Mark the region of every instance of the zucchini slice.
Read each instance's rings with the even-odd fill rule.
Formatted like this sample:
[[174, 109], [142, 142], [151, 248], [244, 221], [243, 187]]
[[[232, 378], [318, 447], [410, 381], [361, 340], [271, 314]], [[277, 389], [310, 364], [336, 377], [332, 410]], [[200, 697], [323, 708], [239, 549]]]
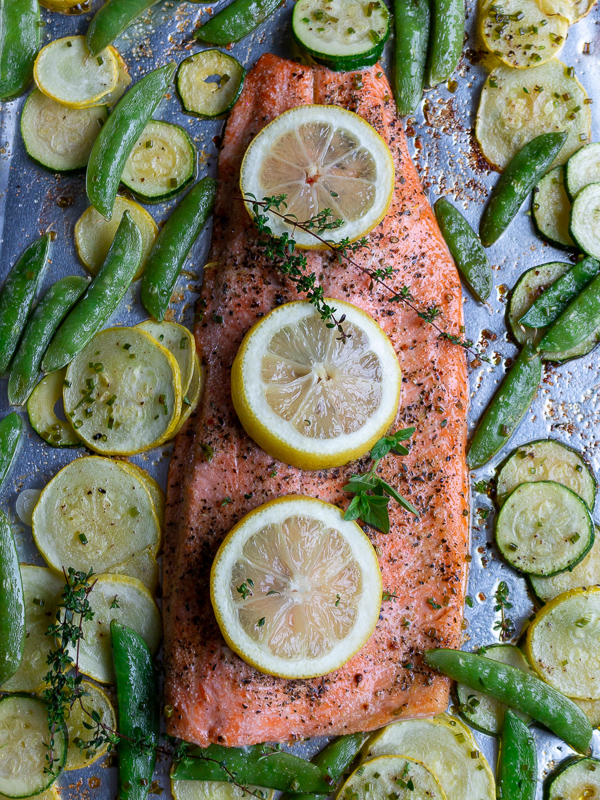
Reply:
[[44, 489], [33, 512], [32, 525], [34, 540], [48, 565], [60, 572], [65, 565], [79, 570], [101, 572], [106, 571], [147, 547], [156, 552], [160, 538], [160, 528], [151, 497], [141, 480], [119, 466], [118, 462], [90, 455], [71, 462], [56, 474]]
[[95, 276], [104, 262], [114, 238], [124, 212], [128, 211], [139, 230], [142, 237], [142, 260], [133, 280], [138, 280], [143, 273], [146, 261], [158, 236], [158, 228], [152, 216], [138, 203], [117, 195], [110, 220], [105, 219], [93, 206], [88, 207], [75, 224], [74, 235], [74, 241], [77, 254], [84, 267], [91, 275]]
[[525, 482], [552, 481], [562, 484], [580, 496], [592, 511], [594, 507], [597, 486], [595, 478], [589, 466], [578, 452], [566, 445], [554, 440], [537, 440], [520, 446], [512, 452], [500, 468], [496, 484], [496, 498], [500, 507], [517, 486]]
[[80, 641], [79, 656], [80, 671], [101, 683], [114, 683], [115, 679], [110, 632], [110, 622], [115, 620], [132, 629], [142, 637], [153, 655], [157, 651], [162, 637], [162, 624], [160, 612], [147, 588], [137, 579], [121, 575], [104, 574], [97, 577], [93, 590], [88, 597], [94, 614], [93, 619], [83, 621], [83, 637]]
[[111, 328], [100, 331], [69, 365], [63, 394], [66, 414], [78, 434], [90, 449], [105, 455], [133, 455], [157, 446], [171, 437], [181, 414], [182, 397], [179, 368], [173, 356], [153, 338], [139, 328]]
[[446, 800], [446, 796], [436, 776], [420, 761], [402, 756], [387, 755], [364, 761], [347, 779], [339, 790], [337, 798], [352, 798], [352, 800], [370, 800], [374, 798], [410, 798], [410, 800]]
[[249, 800], [253, 797], [263, 800], [273, 800], [274, 790], [251, 786], [247, 787], [247, 792], [236, 784], [214, 781], [203, 781], [175, 780], [171, 779], [171, 790], [174, 800]]
[[[547, 288], [551, 286], [571, 268], [571, 264], [563, 262], [551, 262], [527, 271], [520, 277], [511, 294], [507, 310], [507, 318], [509, 326], [516, 340], [521, 344], [530, 341], [535, 345], [541, 341], [547, 329], [543, 328], [530, 328], [519, 323], [520, 319]], [[593, 350], [600, 339], [600, 326], [589, 338], [576, 347], [560, 352], [542, 352], [542, 358], [546, 361], [561, 362], [585, 355]]]
[[593, 758], [579, 758], [575, 760], [570, 760], [561, 766], [557, 772], [549, 778], [547, 793], [548, 800], [579, 800], [586, 797], [592, 800], [600, 797], [600, 761]]
[[600, 143], [590, 143], [576, 152], [568, 161], [564, 168], [565, 174], [565, 186], [569, 196], [573, 200], [582, 189], [591, 184], [600, 182]]
[[196, 54], [182, 61], [177, 72], [176, 85], [184, 112], [206, 119], [223, 117], [230, 111], [241, 93], [245, 75], [245, 71], [241, 64], [232, 56], [215, 49], [209, 49]]
[[100, 722], [112, 730], [116, 730], [117, 725], [115, 709], [108, 695], [100, 688], [88, 681], [83, 681], [81, 685], [86, 694], [80, 700], [75, 702], [68, 713], [67, 722], [69, 739], [66, 766], [67, 771], [82, 769], [88, 767], [104, 755], [108, 749], [108, 743], [98, 748], [87, 748], [82, 745], [92, 738], [91, 732], [86, 726], [94, 723], [89, 715], [96, 712], [99, 716]]
[[364, 760], [386, 755], [400, 755], [420, 761], [435, 774], [448, 798], [455, 800], [496, 800], [494, 777], [469, 728], [458, 719], [447, 714], [442, 714], [432, 718], [401, 721], [388, 726], [376, 733], [365, 745], [361, 754]]
[[132, 81], [127, 65], [120, 53], [111, 44], [108, 48], [112, 53], [117, 61], [117, 83], [114, 90], [102, 98], [102, 103], [111, 108], [120, 100], [128, 88]]
[[134, 146], [127, 160], [121, 179], [122, 183], [140, 199], [146, 202], [162, 202], [177, 195], [195, 179], [197, 156], [196, 150], [188, 133], [178, 125], [161, 121], [151, 120]]
[[593, 728], [600, 728], [600, 700], [586, 700], [572, 699], [584, 712], [587, 716]]
[[113, 566], [107, 571], [111, 574], [124, 575], [137, 579], [147, 588], [150, 593], [154, 595], [159, 583], [159, 566], [154, 553], [154, 548], [148, 547], [141, 551], [132, 555], [128, 559], [121, 563]]
[[504, 503], [496, 521], [495, 537], [497, 546], [506, 560], [518, 571], [533, 575], [551, 576], [576, 566], [590, 550], [594, 542], [595, 530], [588, 506], [577, 494], [561, 484], [553, 481], [538, 481], [531, 483], [523, 483], [510, 494]]
[[193, 375], [196, 352], [195, 340], [190, 330], [177, 323], [168, 321], [158, 322], [149, 318], [136, 326], [150, 335], [171, 353], [177, 362], [180, 370], [182, 395], [186, 395]]
[[596, 4], [597, 0], [541, 0], [541, 7], [549, 13], [557, 13], [566, 17], [571, 25], [586, 16]]
[[[458, 684], [456, 688], [460, 711], [461, 715], [469, 725], [489, 735], [499, 735], [502, 731], [506, 706], [502, 703], [489, 696], [476, 691], [462, 684]], [[494, 644], [482, 649], [485, 657], [530, 673], [535, 674], [520, 649], [514, 645], [504, 644]], [[513, 709], [519, 718], [528, 725], [531, 721], [531, 717], [524, 713]]]
[[161, 530], [164, 528], [164, 524], [166, 504], [166, 497], [165, 493], [154, 478], [146, 471], [133, 462], [125, 461], [119, 461], [119, 466], [130, 472], [136, 477], [142, 481], [151, 496], [159, 522]]
[[189, 388], [183, 398], [181, 415], [173, 435], [173, 439], [177, 435], [196, 408], [200, 399], [204, 385], [203, 378], [203, 372], [197, 354], [194, 361], [194, 368]]
[[562, 165], [591, 138], [591, 111], [586, 92], [569, 67], [558, 59], [554, 58], [545, 64], [523, 70], [515, 70], [504, 65], [497, 68], [489, 75], [482, 91], [476, 122], [476, 136], [485, 157], [490, 163], [503, 170], [522, 147], [534, 138], [546, 132], [567, 131], [568, 136], [552, 167]]
[[47, 630], [54, 622], [64, 583], [64, 579], [49, 569], [35, 566], [21, 565], [21, 571], [24, 594], [26, 633], [24, 654], [20, 665], [16, 673], [2, 685], [2, 691], [11, 692], [33, 692], [41, 690], [45, 682], [45, 677], [48, 671], [47, 656], [53, 644], [52, 639], [47, 634]]
[[292, 23], [294, 38], [307, 53], [316, 61], [325, 65], [334, 70], [355, 70], [374, 65], [381, 57], [384, 45], [390, 34], [390, 24], [389, 13], [384, 1], [366, 2], [366, 0], [298, 0], [294, 8]]
[[65, 724], [57, 724], [54, 734], [53, 756], [57, 762], [50, 768], [47, 763], [46, 758], [48, 751], [48, 712], [46, 703], [38, 698], [21, 695], [9, 695], [0, 698], [0, 792], [3, 796], [11, 798], [28, 798], [45, 790], [55, 781], [65, 764], [67, 752], [67, 734]]
[[556, 246], [563, 248], [574, 248], [575, 246], [569, 232], [571, 204], [564, 185], [563, 172], [563, 167], [556, 167], [545, 175], [533, 190], [532, 212], [535, 225], [541, 237]]
[[600, 215], [600, 183], [592, 183], [582, 189], [574, 199], [571, 214], [570, 232], [573, 239], [584, 252], [596, 259], [600, 259], [600, 229], [598, 222]]
[[527, 630], [526, 654], [531, 664], [541, 678], [554, 688], [571, 698], [590, 700], [600, 700], [600, 587], [585, 589], [576, 589], [563, 594], [546, 604], [538, 613]]
[[54, 447], [67, 447], [79, 445], [81, 441], [69, 422], [58, 417], [55, 410], [57, 403], [62, 404], [64, 382], [66, 375], [66, 368], [48, 374], [37, 384], [27, 402], [27, 410], [31, 426], [41, 438]]
[[34, 65], [34, 79], [37, 86], [45, 95], [68, 107], [79, 109], [99, 103], [107, 95], [116, 89], [118, 78], [118, 63], [113, 51], [107, 48], [99, 56], [91, 57], [84, 36], [69, 36], [51, 42], [40, 50]]
[[596, 525], [596, 534], [593, 546], [583, 560], [572, 569], [563, 572], [551, 577], [543, 577], [531, 576], [530, 581], [536, 596], [543, 602], [548, 602], [564, 592], [580, 588], [586, 588], [600, 584], [600, 533]]
[[565, 17], [557, 13], [546, 13], [537, 0], [486, 0], [479, 7], [479, 32], [482, 40], [488, 50], [507, 66], [522, 69], [543, 64], [558, 55], [566, 41], [569, 24]]
[[25, 103], [21, 117], [21, 132], [25, 149], [29, 157], [45, 169], [58, 173], [76, 171], [84, 168], [87, 164], [91, 150], [101, 128], [108, 116], [106, 105], [99, 105], [93, 108], [75, 109], [69, 108], [48, 97], [38, 89], [34, 89]]

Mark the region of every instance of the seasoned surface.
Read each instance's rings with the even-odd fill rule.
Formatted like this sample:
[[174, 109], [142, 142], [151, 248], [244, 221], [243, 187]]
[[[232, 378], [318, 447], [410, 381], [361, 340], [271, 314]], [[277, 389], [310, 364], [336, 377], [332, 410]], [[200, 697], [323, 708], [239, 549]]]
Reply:
[[370, 313], [388, 333], [398, 353], [403, 373], [403, 397], [396, 427], [414, 425], [418, 428], [410, 455], [402, 459], [391, 456], [381, 464], [380, 474], [413, 502], [422, 514], [419, 521], [392, 503], [390, 535], [367, 531], [379, 552], [385, 592], [397, 596], [383, 602], [379, 625], [364, 649], [339, 671], [318, 679], [293, 682], [260, 674], [232, 653], [222, 639], [209, 601], [209, 574], [214, 553], [225, 534], [242, 515], [273, 497], [294, 493], [316, 496], [345, 507], [350, 499], [341, 489], [349, 475], [364, 466], [356, 463], [344, 468], [309, 474], [272, 460], [246, 436], [233, 411], [229, 388], [230, 368], [243, 335], [261, 314], [298, 296], [266, 263], [243, 205], [237, 199], [239, 166], [248, 143], [263, 126], [286, 109], [305, 103], [336, 104], [362, 114], [388, 142], [396, 162], [396, 192], [388, 215], [357, 260], [374, 268], [390, 264], [396, 271], [389, 281], [397, 289], [406, 284], [420, 307], [440, 306], [439, 325], [456, 335], [462, 322], [461, 293], [458, 277], [417, 178], [393, 104], [389, 85], [377, 66], [359, 74], [338, 74], [264, 55], [248, 75], [244, 91], [228, 122], [220, 159], [220, 185], [210, 261], [218, 265], [206, 270], [201, 300], [203, 316], [195, 332], [206, 375], [204, 400], [177, 442], [169, 473], [165, 574], [166, 705], [171, 707], [169, 733], [204, 746], [212, 742], [236, 745], [373, 729], [397, 718], [433, 714], [447, 707], [448, 681], [427, 672], [419, 655], [428, 646], [457, 646], [460, 641], [467, 541], [465, 441], [468, 385], [463, 349], [438, 338], [436, 330], [402, 305], [389, 302], [389, 292], [369, 286], [370, 280], [353, 267], [340, 266], [328, 254], [314, 253], [309, 257], [328, 295], [354, 303]]

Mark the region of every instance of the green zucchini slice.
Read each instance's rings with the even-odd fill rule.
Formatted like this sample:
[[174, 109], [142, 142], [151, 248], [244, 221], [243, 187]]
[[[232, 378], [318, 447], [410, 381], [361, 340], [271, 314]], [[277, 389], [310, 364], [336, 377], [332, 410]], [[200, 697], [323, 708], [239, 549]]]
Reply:
[[325, 65], [334, 70], [354, 70], [374, 65], [381, 57], [384, 45], [390, 33], [390, 24], [389, 13], [384, 2], [377, 0], [370, 2], [366, 0], [298, 0], [294, 8], [292, 23], [294, 37], [303, 49], [316, 61]]
[[145, 202], [162, 202], [177, 195], [194, 180], [196, 173], [197, 152], [190, 137], [184, 129], [177, 125], [161, 121], [151, 120], [134, 146], [127, 160], [121, 179], [122, 183], [140, 199]]
[[223, 117], [229, 112], [237, 100], [242, 90], [245, 75], [245, 71], [241, 64], [232, 56], [215, 49], [200, 52], [182, 61], [178, 70], [176, 81], [177, 90], [185, 112], [205, 119]]
[[573, 200], [581, 190], [590, 184], [600, 182], [600, 143], [590, 143], [578, 151], [572, 156], [564, 167], [565, 173], [565, 186], [569, 196]]
[[532, 212], [534, 221], [539, 234], [550, 243], [561, 248], [574, 248], [575, 246], [569, 232], [571, 204], [564, 185], [563, 168], [556, 167], [545, 175], [533, 190]]
[[571, 760], [567, 763], [562, 765], [556, 773], [549, 778], [547, 800], [579, 800], [584, 797], [593, 800], [600, 797], [600, 761], [593, 758], [582, 758], [575, 760]]
[[538, 481], [519, 485], [506, 499], [497, 518], [495, 534], [496, 543], [504, 558], [518, 571], [533, 575], [551, 576], [576, 566], [590, 550], [594, 542], [595, 530], [588, 506], [578, 495], [563, 485], [553, 481]]
[[596, 525], [596, 535], [593, 546], [583, 560], [572, 569], [560, 573], [551, 577], [530, 576], [530, 581], [535, 594], [543, 602], [548, 602], [566, 591], [600, 585], [600, 533]]
[[26, 100], [21, 117], [21, 132], [25, 149], [29, 157], [41, 166], [50, 171], [59, 173], [75, 171], [85, 168], [94, 143], [101, 128], [109, 115], [105, 105], [80, 109], [69, 108], [46, 96], [38, 89], [34, 89]]
[[66, 447], [79, 445], [81, 441], [68, 421], [58, 417], [55, 410], [57, 403], [62, 403], [64, 381], [66, 376], [66, 368], [47, 374], [35, 387], [27, 403], [27, 410], [31, 426], [41, 438], [54, 447]]
[[596, 259], [600, 259], [600, 229], [598, 222], [600, 215], [600, 183], [592, 183], [581, 189], [575, 198], [572, 205], [570, 232], [573, 239], [584, 252]]
[[566, 131], [568, 136], [552, 166], [562, 165], [591, 138], [591, 110], [585, 90], [573, 73], [572, 69], [556, 58], [547, 63], [524, 70], [518, 70], [502, 65], [490, 74], [483, 88], [477, 115], [476, 136], [485, 158], [503, 171], [522, 146], [543, 133]]
[[41, 793], [53, 783], [64, 766], [67, 754], [67, 736], [65, 724], [57, 724], [54, 734], [53, 756], [56, 760], [51, 770], [48, 766], [46, 759], [48, 751], [48, 713], [46, 703], [38, 698], [21, 695], [9, 695], [0, 698], [0, 791], [3, 796], [11, 798], [26, 798]]
[[[478, 692], [463, 684], [458, 684], [456, 688], [461, 716], [470, 725], [480, 731], [489, 735], [499, 735], [502, 731], [506, 706], [488, 695]], [[494, 644], [484, 648], [483, 655], [487, 658], [516, 668], [526, 672], [534, 673], [520, 649], [514, 645], [504, 644]], [[524, 713], [513, 709], [520, 719], [528, 725], [531, 721], [531, 717]]]
[[502, 506], [507, 497], [522, 483], [541, 481], [554, 481], [562, 484], [577, 494], [588, 506], [591, 511], [594, 507], [597, 485], [594, 475], [587, 463], [577, 451], [555, 440], [536, 440], [520, 446], [510, 454], [499, 470], [496, 486], [497, 505]]

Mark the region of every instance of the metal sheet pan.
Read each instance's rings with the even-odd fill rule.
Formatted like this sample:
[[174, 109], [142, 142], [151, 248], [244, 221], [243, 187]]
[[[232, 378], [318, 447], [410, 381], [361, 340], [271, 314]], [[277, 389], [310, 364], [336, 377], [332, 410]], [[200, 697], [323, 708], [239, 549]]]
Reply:
[[[433, 202], [439, 194], [448, 194], [476, 228], [488, 190], [498, 177], [482, 160], [471, 135], [479, 96], [487, 72], [477, 62], [474, 34], [475, 2], [468, 0], [469, 37], [456, 77], [458, 83], [428, 91], [420, 111], [406, 122], [409, 147]], [[61, 177], [50, 175], [27, 159], [18, 129], [23, 98], [0, 106], [0, 282], [25, 246], [48, 228], [56, 231], [51, 264], [44, 278], [43, 289], [60, 276], [82, 272], [74, 250], [72, 235], [74, 223], [87, 205], [83, 175]], [[553, 260], [569, 261], [568, 256], [536, 238], [529, 215], [522, 211], [507, 234], [488, 252], [494, 267], [495, 290], [487, 308], [478, 304], [465, 292], [466, 334], [488, 348], [493, 364], [475, 363], [470, 367], [471, 429], [490, 399], [517, 350], [506, 331], [505, 318], [507, 291], [527, 268]], [[558, 368], [547, 365], [542, 388], [509, 447], [548, 435], [582, 450], [600, 472], [600, 349]], [[472, 491], [472, 558], [469, 587], [474, 606], [466, 608], [465, 644], [468, 648], [497, 641], [494, 593], [500, 579], [508, 582], [518, 636], [535, 608], [525, 580], [502, 563], [493, 543], [493, 509], [487, 495]], [[152, 68], [174, 58], [177, 62], [199, 49], [190, 36], [209, 7], [205, 4], [159, 2], [116, 44], [128, 63], [134, 82]], [[59, 469], [81, 453], [72, 449], [56, 450], [44, 444], [30, 428], [24, 412], [25, 432], [18, 460], [0, 496], [0, 501], [13, 523], [22, 560], [42, 565], [28, 528], [16, 515], [16, 502], [21, 490], [42, 488]], [[600, 102], [600, 7], [569, 30], [568, 40], [560, 58], [572, 67], [596, 104]], [[270, 22], [230, 50], [248, 68], [263, 51], [295, 57], [290, 28], [292, 1], [285, 0]], [[183, 114], [174, 97], [160, 107], [155, 116], [176, 122], [189, 130], [199, 150], [199, 174], [215, 174], [222, 121], [201, 121]], [[116, 770], [108, 764], [62, 775], [60, 782], [64, 798], [107, 800], [116, 796]], [[208, 229], [194, 249], [182, 280], [174, 317], [191, 325], [194, 299], [211, 238]], [[42, 10], [45, 41], [69, 34], [85, 32], [91, 13], [70, 17]], [[540, 779], [572, 751], [563, 743], [540, 728], [534, 728], [539, 748]], [[134, 458], [165, 486], [170, 446]], [[133, 325], [145, 317], [138, 299], [139, 285], [134, 285], [112, 322]], [[158, 762], [156, 793], [169, 797], [167, 760]], [[493, 767], [496, 759], [496, 741], [476, 732], [481, 748]], [[166, 218], [174, 203], [148, 207], [158, 222]], [[473, 481], [490, 477], [503, 454], [473, 476]], [[7, 411], [6, 379], [0, 380], [0, 415]], [[592, 105], [593, 139], [600, 140], [597, 106]], [[316, 741], [297, 746], [304, 754], [316, 751], [323, 743]], [[600, 756], [600, 734], [594, 733], [594, 753]], [[389, 45], [383, 65], [389, 66]], [[584, 43], [589, 43], [590, 54], [584, 54]]]

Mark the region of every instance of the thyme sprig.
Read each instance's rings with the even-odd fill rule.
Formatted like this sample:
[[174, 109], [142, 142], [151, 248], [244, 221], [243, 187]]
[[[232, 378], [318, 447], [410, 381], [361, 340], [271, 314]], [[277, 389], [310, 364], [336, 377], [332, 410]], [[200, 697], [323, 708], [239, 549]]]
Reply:
[[506, 612], [513, 608], [513, 604], [509, 600], [509, 589], [508, 584], [504, 581], [500, 581], [495, 592], [495, 597], [496, 603], [494, 607], [494, 611], [500, 614], [500, 619], [495, 622], [493, 629], [499, 631], [501, 641], [509, 641], [515, 633], [516, 629], [513, 620], [507, 616]]
[[394, 488], [379, 476], [377, 472], [381, 460], [391, 453], [398, 455], [407, 455], [410, 451], [401, 443], [411, 438], [415, 432], [415, 427], [398, 430], [395, 434], [385, 436], [378, 441], [371, 450], [370, 457], [373, 461], [371, 468], [363, 474], [351, 476], [349, 483], [344, 486], [344, 490], [355, 494], [343, 517], [347, 520], [361, 520], [385, 534], [389, 533], [390, 527], [390, 522], [388, 505], [391, 499], [395, 500], [400, 506], [418, 517], [418, 510]]
[[[328, 231], [339, 229], [343, 224], [343, 220], [335, 219], [330, 209], [324, 209], [309, 220], [300, 221], [295, 215], [285, 212], [287, 206], [285, 194], [268, 197], [258, 200], [254, 195], [248, 194], [237, 199], [250, 204], [254, 223], [260, 236], [258, 243], [264, 250], [266, 257], [274, 262], [278, 270], [294, 282], [299, 293], [305, 293], [307, 300], [316, 307], [322, 318], [330, 328], [336, 327], [342, 338], [347, 336], [343, 328], [344, 317], [336, 318], [335, 309], [324, 302], [324, 291], [318, 283], [316, 274], [308, 271], [308, 262], [305, 253], [297, 251], [297, 244], [293, 237], [295, 229], [309, 233], [321, 244], [336, 254], [338, 262], [349, 264], [371, 278], [371, 290], [376, 282], [390, 293], [390, 302], [399, 302], [411, 309], [420, 319], [434, 327], [440, 338], [462, 347], [480, 361], [491, 362], [490, 358], [482, 352], [474, 350], [474, 341], [445, 331], [436, 321], [443, 313], [438, 306], [432, 305], [425, 309], [417, 307], [415, 298], [405, 284], [397, 290], [385, 281], [395, 272], [391, 266], [374, 269], [366, 268], [350, 257], [368, 246], [368, 236], [352, 243], [347, 238], [335, 243], [323, 236]], [[276, 216], [292, 227], [291, 233], [285, 232], [279, 236], [275, 235], [270, 227], [268, 213]]]

